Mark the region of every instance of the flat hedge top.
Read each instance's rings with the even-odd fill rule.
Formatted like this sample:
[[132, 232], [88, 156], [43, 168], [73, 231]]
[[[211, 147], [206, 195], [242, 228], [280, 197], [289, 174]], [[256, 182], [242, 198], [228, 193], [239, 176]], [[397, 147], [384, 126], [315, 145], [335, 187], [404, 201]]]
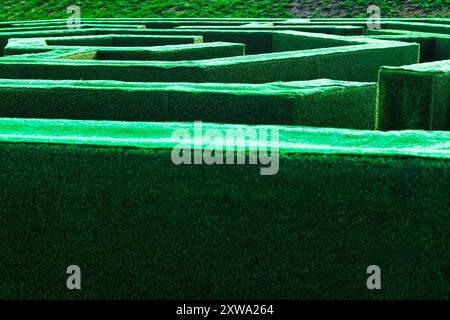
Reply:
[[[48, 61], [39, 59], [33, 60], [28, 58], [23, 60], [23, 64], [36, 64], [69, 65], [118, 65], [122, 67], [136, 66], [151, 67], [173, 68], [180, 67], [196, 67], [221, 66], [252, 62], [260, 62], [281, 59], [285, 59], [341, 53], [347, 53], [380, 49], [400, 47], [415, 47], [419, 44], [394, 41], [381, 41], [374, 39], [366, 39], [366, 43], [362, 43], [354, 40], [349, 42], [348, 46], [315, 49], [292, 51], [268, 53], [251, 55], [210, 59], [206, 60], [190, 61], [152, 61], [151, 63], [139, 61], [94, 61], [84, 60], [80, 61], [68, 60], [56, 60]], [[16, 63], [20, 61], [20, 56], [11, 59], [7, 56], [0, 59], [0, 62], [8, 63], [12, 62]], [[302, 35], [306, 35], [314, 37], [314, 33], [302, 33]]]
[[305, 94], [314, 93], [320, 91], [325, 91], [348, 88], [372, 86], [376, 86], [377, 83], [344, 81], [325, 79], [321, 79], [305, 81], [276, 82], [260, 84], [238, 83], [203, 83], [169, 82], [127, 82], [111, 80], [42, 80], [0, 79], [0, 90], [3, 88], [60, 88], [117, 90], [134, 91], [132, 90], [161, 91], [206, 92], [230, 92], [243, 94], [247, 93], [258, 94], [278, 94], [282, 93], [301, 94]]
[[[309, 154], [323, 154], [369, 156], [408, 156], [426, 158], [450, 159], [450, 132], [438, 131], [398, 131], [384, 132], [343, 129], [280, 126], [255, 126], [202, 123], [202, 131], [212, 129], [226, 136], [228, 130], [266, 129], [273, 134], [275, 128], [279, 130], [279, 149], [282, 154], [296, 153]], [[0, 143], [39, 143], [127, 147], [151, 149], [170, 149], [181, 143], [194, 143], [194, 123], [168, 122], [160, 123], [105, 121], [56, 120], [4, 118], [0, 120]], [[189, 139], [181, 140], [172, 136], [175, 131], [181, 129], [190, 135]], [[211, 148], [211, 142], [204, 138], [202, 148]], [[228, 147], [240, 147], [236, 141], [226, 141]], [[246, 145], [258, 145], [258, 141], [249, 140]]]
[[382, 69], [385, 70], [391, 70], [408, 71], [426, 73], [450, 73], [450, 60], [440, 60], [442, 61], [438, 61], [423, 63], [415, 64], [411, 65], [399, 66], [393, 67], [395, 66], [383, 66]]
[[[64, 45], [63, 46], [55, 45], [48, 46], [43, 43], [37, 44], [40, 38], [27, 38], [31, 40], [30, 43], [22, 41], [15, 41], [18, 40], [24, 40], [22, 39], [10, 39], [7, 48], [22, 48], [34, 50], [34, 49], [43, 50], [47, 50], [49, 51], [28, 54], [8, 55], [3, 59], [20, 59], [25, 57], [36, 58], [55, 58], [53, 57], [63, 53], [80, 53], [101, 50], [101, 51], [142, 52], [158, 52], [158, 53], [193, 49], [233, 47], [238, 46], [244, 47], [246, 45], [239, 43], [218, 41], [203, 43], [157, 45], [153, 46], [131, 47], [126, 47], [98, 46], [94, 45], [90, 46], [82, 46]], [[172, 37], [175, 38], [182, 38], [180, 37]]]

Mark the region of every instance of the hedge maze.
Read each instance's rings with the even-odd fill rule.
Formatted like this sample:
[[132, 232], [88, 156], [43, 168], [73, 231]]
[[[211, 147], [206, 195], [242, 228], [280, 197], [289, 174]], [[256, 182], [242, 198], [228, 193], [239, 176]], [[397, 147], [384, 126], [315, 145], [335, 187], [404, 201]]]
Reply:
[[[344, 298], [381, 299], [450, 298], [450, 19], [384, 19], [378, 29], [369, 29], [364, 19], [83, 19], [78, 29], [67, 29], [66, 20], [0, 22], [0, 275], [0, 298], [75, 298], [291, 299]], [[259, 167], [248, 165], [175, 165], [170, 155], [181, 140], [172, 134], [182, 129], [195, 146], [196, 123], [202, 121], [203, 128], [224, 136], [230, 130], [278, 130], [279, 170], [272, 176], [259, 175]], [[83, 290], [67, 290], [65, 269], [75, 263], [83, 270]], [[382, 290], [368, 290], [366, 268], [374, 264], [382, 269]], [[235, 139], [215, 143], [236, 153], [243, 146]], [[247, 154], [258, 141], [251, 135], [243, 149]], [[211, 147], [204, 141], [193, 149], [204, 151]]]

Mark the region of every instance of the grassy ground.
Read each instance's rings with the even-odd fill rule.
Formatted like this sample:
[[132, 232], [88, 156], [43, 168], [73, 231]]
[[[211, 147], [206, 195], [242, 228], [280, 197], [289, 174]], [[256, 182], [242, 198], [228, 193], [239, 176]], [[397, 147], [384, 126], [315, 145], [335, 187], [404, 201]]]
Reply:
[[376, 0], [370, 1], [360, 0], [229, 0], [102, 0], [3, 0], [0, 3], [0, 20], [16, 20], [65, 18], [69, 16], [66, 12], [66, 8], [70, 5], [75, 4], [81, 7], [82, 17], [217, 17], [350, 17], [367, 16], [366, 9], [370, 4], [380, 5], [382, 17], [402, 17], [429, 16], [450, 17], [450, 0]]

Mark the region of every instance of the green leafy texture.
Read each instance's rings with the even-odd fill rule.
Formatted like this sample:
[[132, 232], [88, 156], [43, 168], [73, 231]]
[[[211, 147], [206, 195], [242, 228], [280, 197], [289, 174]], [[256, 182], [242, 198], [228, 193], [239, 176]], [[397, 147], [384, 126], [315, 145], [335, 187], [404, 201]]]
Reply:
[[[190, 82], [263, 83], [277, 81], [293, 81], [326, 78], [339, 80], [371, 82], [377, 80], [380, 66], [385, 65], [397, 66], [407, 64], [417, 63], [419, 58], [419, 44], [367, 39], [358, 41], [339, 36], [289, 31], [272, 32], [258, 31], [185, 30], [164, 29], [166, 30], [150, 31], [163, 35], [201, 35], [206, 42], [222, 38], [245, 44], [247, 50], [253, 53], [269, 51], [284, 41], [273, 40], [277, 37], [284, 37], [286, 42], [297, 36], [307, 42], [309, 38], [318, 45], [319, 49], [301, 50], [304, 46], [300, 41], [294, 42], [300, 46], [298, 51], [280, 52], [205, 60], [176, 62], [154, 61], [149, 62], [129, 61], [112, 61], [50, 60], [40, 59], [32, 60], [28, 58], [23, 60], [6, 58], [0, 59], [0, 77], [23, 79], [31, 78], [50, 79], [75, 79], [92, 80], [101, 79], [143, 82]], [[145, 29], [138, 34], [149, 34]], [[328, 47], [337, 43], [340, 47]], [[28, 32], [34, 35], [42, 32]], [[297, 49], [292, 43], [291, 50]], [[126, 33], [139, 32], [130, 30]], [[102, 31], [110, 33], [110, 29]]]
[[450, 130], [450, 60], [439, 61], [400, 67], [384, 67], [380, 70], [379, 89], [379, 129], [386, 130], [424, 129], [425, 130]]
[[245, 84], [211, 84], [167, 83], [129, 83], [110, 81], [78, 81], [0, 80], [0, 92], [2, 99], [0, 110], [0, 117], [107, 120], [146, 121], [202, 121], [226, 123], [298, 125], [363, 129], [375, 129], [375, 117], [376, 83], [359, 83], [328, 80], [318, 80], [303, 82], [287, 82], [255, 85]]
[[[57, 58], [61, 56], [65, 50], [68, 54], [82, 51], [95, 51], [97, 60], [159, 60], [163, 61], [196, 60], [235, 56], [244, 55], [245, 49], [244, 44], [220, 42], [215, 42], [203, 43], [202, 36], [160, 36], [154, 35], [140, 36], [102, 35], [100, 36], [88, 36], [37, 38], [22, 38], [10, 39], [5, 49], [5, 56], [18, 55], [7, 58], [12, 59], [16, 58], [20, 60], [24, 57], [31, 58]], [[189, 42], [194, 42], [193, 44], [175, 45], [169, 45], [178, 42], [182, 43]], [[27, 53], [40, 53], [38, 54], [29, 54]], [[51, 51], [54, 52], [53, 57]], [[161, 45], [167, 43], [167, 45]]]
[[[277, 176], [261, 177], [259, 165], [187, 165], [177, 166], [170, 160], [172, 148], [181, 141], [172, 135], [178, 128], [188, 133], [191, 143], [194, 129], [190, 123], [162, 123], [52, 120], [0, 119], [0, 224], [1, 298], [207, 298], [211, 299], [264, 298], [269, 299], [292, 298], [448, 298], [450, 249], [448, 243], [450, 194], [450, 133], [442, 131], [405, 131], [385, 132], [316, 128], [204, 124], [204, 128], [225, 134], [227, 130], [270, 129], [280, 131], [280, 167]], [[6, 57], [0, 65], [1, 76], [82, 79], [87, 74], [94, 79], [123, 77], [129, 80], [156, 81], [145, 73], [174, 82], [174, 75], [182, 79], [231, 82], [229, 89], [245, 97], [251, 85], [239, 85], [244, 80], [255, 83], [279, 80], [318, 78], [325, 74], [337, 79], [373, 79], [382, 65], [402, 65], [418, 62], [418, 45], [398, 42], [291, 33], [284, 32], [277, 40], [269, 31], [257, 31], [179, 30], [161, 31], [166, 34], [202, 35], [207, 42], [217, 39], [245, 44], [253, 56], [185, 62], [157, 63], [145, 70], [140, 62], [69, 61], [65, 59], [76, 51], [40, 52], [34, 61], [27, 55], [22, 62], [16, 57]], [[81, 266], [83, 274], [83, 291], [71, 292], [64, 287], [67, 266], [75, 263]], [[373, 263], [382, 267], [383, 291], [367, 291], [365, 268]], [[110, 27], [64, 33], [56, 29], [51, 33], [25, 32], [18, 37], [62, 35], [104, 35], [117, 32]], [[25, 83], [32, 90], [51, 82], [7, 80], [4, 84], [10, 97], [23, 92]], [[191, 93], [195, 87], [223, 93], [226, 85], [217, 84], [183, 84], [181, 89]], [[140, 89], [140, 84], [109, 83], [111, 89], [125, 94]], [[438, 82], [434, 89], [440, 102], [448, 103], [448, 82]], [[261, 85], [265, 92], [282, 90], [297, 91], [285, 84]], [[102, 83], [95, 81], [69, 89], [99, 91]], [[317, 96], [322, 88], [305, 89], [304, 99]], [[433, 117], [443, 123], [445, 108], [433, 109]], [[3, 33], [0, 46], [19, 33]], [[227, 147], [253, 149], [233, 141]], [[141, 32], [134, 27], [121, 31], [132, 35]], [[313, 37], [316, 43], [304, 43], [301, 37]], [[199, 149], [207, 152], [210, 145], [205, 140]], [[304, 51], [268, 53], [288, 49]], [[98, 1], [97, 11], [108, 4]], [[230, 2], [218, 1], [225, 9]], [[160, 83], [162, 89], [170, 83]], [[216, 140], [214, 146], [224, 146]]]
[[[378, 37], [382, 39], [388, 36], [392, 36], [395, 40], [395, 36], [404, 37], [411, 37], [415, 38], [419, 37], [422, 38], [415, 41], [421, 44], [421, 48], [422, 54], [424, 58], [423, 62], [436, 61], [441, 60], [445, 60], [450, 59], [450, 34], [427, 33], [423, 32], [401, 30], [387, 29], [386, 30], [380, 29], [366, 29], [366, 35], [373, 35]], [[422, 37], [431, 37], [434, 41], [430, 44], [428, 41], [424, 43]], [[406, 39], [401, 41], [411, 42], [407, 39]], [[396, 39], [401, 40], [401, 37]]]
[[221, 25], [207, 25], [209, 26], [199, 25], [201, 26], [196, 25], [192, 26], [187, 25], [175, 27], [178, 29], [204, 29], [227, 30], [238, 30], [242, 29], [247, 30], [259, 30], [292, 31], [296, 31], [313, 32], [346, 36], [351, 35], [364, 35], [364, 26], [334, 26], [312, 25], [301, 25], [285, 26], [281, 25], [275, 26], [264, 26], [256, 25], [252, 26], [244, 25], [237, 26]]
[[[370, 16], [367, 12], [368, 2], [359, 0], [349, 0], [345, 1], [333, 0], [316, 1], [306, 0], [295, 2], [291, 0], [282, 0], [272, 1], [268, 0], [258, 1], [236, 0], [184, 0], [180, 1], [168, 0], [164, 1], [156, 0], [133, 0], [111, 1], [87, 0], [48, 0], [44, 1], [40, 0], [17, 1], [13, 0], [3, 0], [0, 9], [0, 20], [16, 20], [66, 18], [70, 15], [66, 11], [67, 7], [74, 4], [80, 6], [82, 16], [87, 18], [114, 17], [230, 17], [363, 17]], [[379, 0], [372, 3], [380, 6], [382, 17], [398, 17], [437, 16], [446, 17], [450, 16], [448, 0], [412, 0], [407, 2], [398, 0]]]
[[431, 36], [413, 35], [404, 35], [398, 34], [400, 35], [386, 34], [382, 34], [378, 35], [370, 35], [366, 36], [367, 38], [383, 40], [408, 42], [417, 43], [420, 45], [420, 55], [419, 62], [426, 62], [435, 61], [435, 56], [434, 52], [435, 44], [435, 38]]
[[[170, 154], [177, 141], [170, 137], [175, 129], [184, 129], [193, 134], [192, 124], [165, 124], [4, 119], [0, 121], [0, 184], [1, 208], [0, 250], [2, 278], [0, 298], [78, 299], [83, 298], [161, 299], [166, 298], [252, 299], [383, 298], [448, 298], [448, 293], [450, 188], [449, 132], [396, 132], [386, 133], [348, 130], [280, 127], [280, 170], [276, 176], [259, 176], [260, 165], [173, 165]], [[374, 292], [367, 289], [365, 267], [377, 263], [382, 269], [382, 290]], [[67, 265], [78, 264], [82, 271], [82, 290], [75, 292], [65, 288]], [[227, 130], [247, 127], [204, 124], [204, 129]]]

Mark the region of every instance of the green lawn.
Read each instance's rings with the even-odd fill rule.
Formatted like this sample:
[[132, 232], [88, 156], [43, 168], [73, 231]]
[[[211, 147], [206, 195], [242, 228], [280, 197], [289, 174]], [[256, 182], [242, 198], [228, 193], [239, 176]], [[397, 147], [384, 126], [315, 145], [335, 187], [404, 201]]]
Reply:
[[376, 0], [372, 1], [358, 0], [325, 0], [321, 1], [313, 0], [208, 0], [81, 0], [1, 0], [0, 5], [0, 20], [18, 20], [64, 18], [69, 17], [65, 9], [70, 5], [75, 4], [81, 7], [82, 17], [217, 17], [348, 17], [367, 16], [366, 9], [369, 4], [376, 4], [380, 6], [383, 17], [401, 16], [402, 17], [429, 16], [450, 17], [450, 0]]

